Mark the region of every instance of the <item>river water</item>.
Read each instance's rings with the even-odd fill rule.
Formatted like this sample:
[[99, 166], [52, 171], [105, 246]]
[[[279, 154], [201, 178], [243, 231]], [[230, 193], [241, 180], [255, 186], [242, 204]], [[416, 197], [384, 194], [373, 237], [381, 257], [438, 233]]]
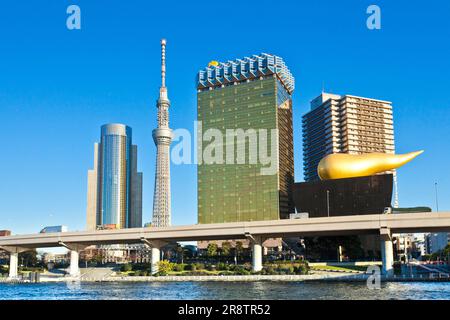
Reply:
[[0, 300], [5, 299], [11, 300], [24, 299], [35, 300], [70, 299], [96, 300], [123, 299], [153, 300], [160, 299], [172, 299], [176, 300], [195, 299], [210, 299], [214, 300], [229, 299], [315, 299], [344, 299], [348, 300], [367, 299], [450, 299], [450, 282], [415, 283], [411, 282], [383, 283], [380, 289], [369, 290], [365, 283], [311, 282], [274, 282], [262, 281], [260, 282], [179, 282], [127, 283], [123, 282], [111, 283], [85, 283], [77, 284], [55, 283], [25, 284], [0, 284]]

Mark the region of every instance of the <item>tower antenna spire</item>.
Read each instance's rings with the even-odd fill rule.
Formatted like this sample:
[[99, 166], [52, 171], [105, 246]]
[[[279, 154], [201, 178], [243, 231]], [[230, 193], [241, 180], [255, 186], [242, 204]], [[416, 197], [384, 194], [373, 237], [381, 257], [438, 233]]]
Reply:
[[161, 41], [161, 87], [164, 88], [166, 87], [165, 83], [166, 73], [165, 53], [166, 47], [166, 43], [167, 43], [166, 39], [163, 38]]

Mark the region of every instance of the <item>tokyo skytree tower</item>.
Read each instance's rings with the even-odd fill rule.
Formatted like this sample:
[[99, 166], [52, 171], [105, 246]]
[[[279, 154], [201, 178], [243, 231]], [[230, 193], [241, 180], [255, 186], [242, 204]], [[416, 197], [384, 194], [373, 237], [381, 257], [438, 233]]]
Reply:
[[153, 130], [153, 137], [157, 150], [154, 196], [152, 226], [157, 227], [166, 227], [171, 225], [171, 206], [170, 171], [170, 146], [172, 139], [172, 131], [169, 127], [169, 110], [170, 102], [168, 98], [167, 89], [165, 83], [166, 68], [165, 63], [165, 55], [166, 39], [161, 39], [161, 84], [159, 98], [157, 101], [158, 115], [158, 127]]

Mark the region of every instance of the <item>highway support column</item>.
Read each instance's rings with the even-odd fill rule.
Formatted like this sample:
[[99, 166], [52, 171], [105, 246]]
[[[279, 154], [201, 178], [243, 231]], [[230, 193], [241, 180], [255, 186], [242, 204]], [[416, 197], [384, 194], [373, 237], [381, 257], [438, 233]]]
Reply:
[[250, 240], [252, 247], [252, 271], [257, 272], [261, 271], [263, 266], [263, 249], [262, 245], [264, 241], [264, 239], [260, 236], [253, 236], [249, 234], [246, 234], [246, 237]]
[[18, 253], [16, 252], [11, 252], [10, 254], [9, 273], [9, 278], [13, 279], [18, 277]]
[[148, 240], [144, 238], [141, 238], [141, 242], [143, 242], [146, 246], [151, 248], [151, 274], [154, 275], [158, 273], [159, 271], [159, 264], [161, 257], [161, 249], [166, 243], [162, 241], [158, 240]]
[[151, 274], [154, 275], [158, 273], [159, 269], [159, 265], [161, 252], [160, 251], [161, 247], [157, 245], [153, 244], [151, 248]]
[[71, 277], [76, 277], [80, 275], [79, 262], [79, 252], [75, 250], [70, 250], [70, 262], [69, 273]]
[[18, 257], [19, 253], [20, 253], [32, 250], [33, 249], [21, 247], [3, 246], [0, 248], [6, 251], [10, 254], [9, 271], [9, 275], [7, 276], [11, 279], [17, 279], [18, 277]]
[[386, 276], [392, 276], [394, 273], [393, 267], [394, 259], [393, 249], [392, 236], [391, 232], [389, 228], [381, 228], [380, 231], [381, 248], [382, 264], [382, 274]]
[[79, 262], [79, 252], [84, 250], [88, 245], [72, 243], [67, 243], [59, 242], [60, 245], [66, 248], [70, 251], [70, 260], [69, 273], [70, 277], [79, 277], [80, 275]]

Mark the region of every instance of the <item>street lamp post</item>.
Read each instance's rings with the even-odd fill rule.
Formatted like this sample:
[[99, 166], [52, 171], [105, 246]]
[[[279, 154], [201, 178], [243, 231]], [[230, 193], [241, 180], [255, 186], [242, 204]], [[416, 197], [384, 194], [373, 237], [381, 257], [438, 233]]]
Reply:
[[437, 213], [439, 211], [438, 198], [438, 188], [437, 184], [438, 185], [436, 181], [435, 183], [435, 195], [436, 209]]
[[241, 211], [240, 213], [241, 209], [241, 199], [239, 196], [238, 201], [238, 221], [242, 221], [240, 220], [241, 218]]
[[330, 192], [331, 191], [327, 190], [327, 214], [329, 218], [330, 216], [330, 201], [329, 196]]

